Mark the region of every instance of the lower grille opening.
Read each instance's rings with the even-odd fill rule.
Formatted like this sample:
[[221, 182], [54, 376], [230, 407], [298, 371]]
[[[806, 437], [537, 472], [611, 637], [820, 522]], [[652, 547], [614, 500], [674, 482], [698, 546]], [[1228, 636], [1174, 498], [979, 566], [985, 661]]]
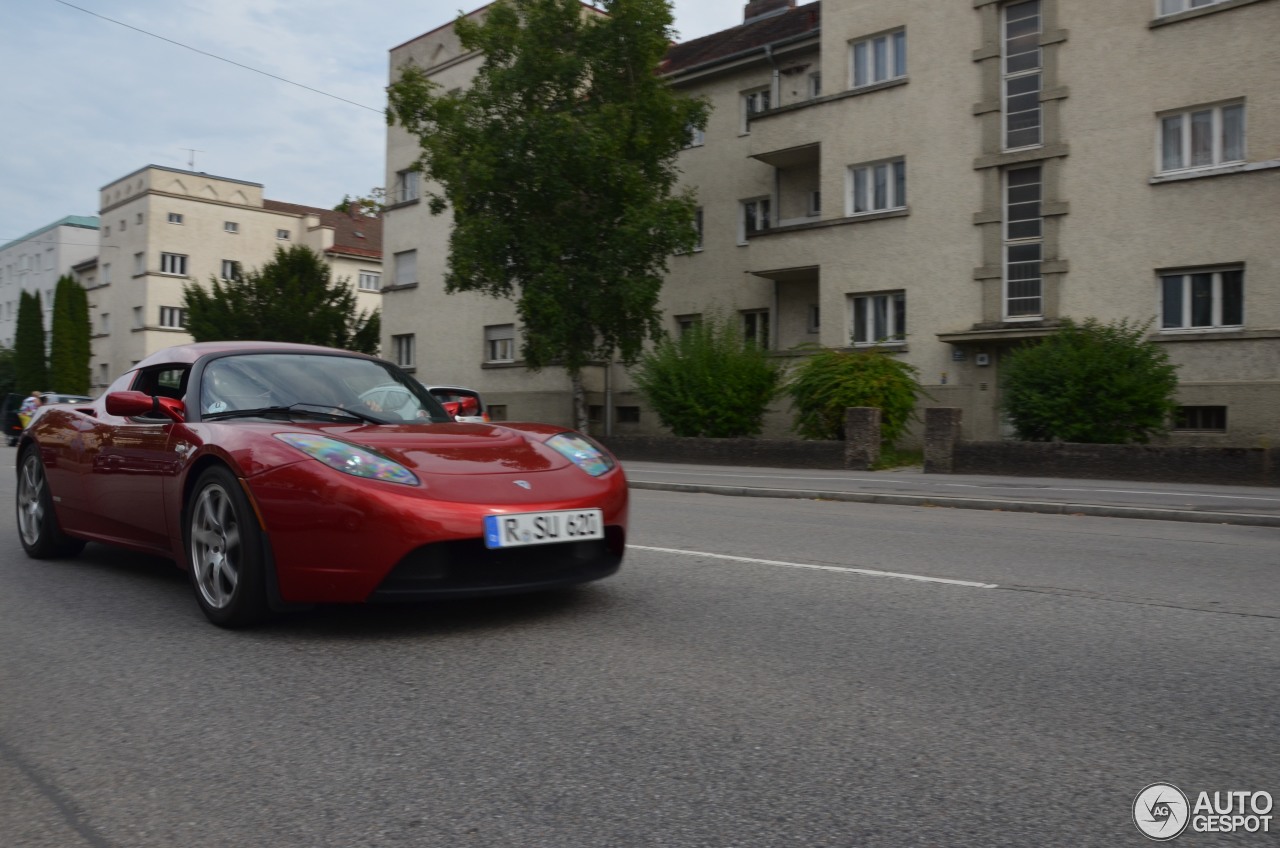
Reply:
[[529, 591], [589, 581], [613, 574], [620, 567], [624, 545], [622, 528], [607, 526], [605, 539], [491, 550], [479, 539], [457, 540], [424, 545], [405, 556], [370, 597], [370, 601], [411, 600], [433, 597], [456, 597]]

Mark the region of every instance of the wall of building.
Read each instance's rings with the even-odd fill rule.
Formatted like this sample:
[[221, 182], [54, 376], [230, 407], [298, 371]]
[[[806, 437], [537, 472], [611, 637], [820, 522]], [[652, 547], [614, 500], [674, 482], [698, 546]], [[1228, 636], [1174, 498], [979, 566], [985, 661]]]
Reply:
[[96, 255], [98, 218], [85, 216], [70, 216], [0, 246], [0, 346], [9, 347], [13, 345], [21, 292], [39, 293], [46, 332], [50, 331], [54, 292], [59, 277], [72, 274], [72, 267]]

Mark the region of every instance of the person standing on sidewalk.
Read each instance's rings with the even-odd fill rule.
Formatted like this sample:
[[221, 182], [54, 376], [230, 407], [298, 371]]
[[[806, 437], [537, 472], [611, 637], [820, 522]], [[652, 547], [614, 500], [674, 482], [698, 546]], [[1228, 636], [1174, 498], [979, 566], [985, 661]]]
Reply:
[[37, 409], [43, 405], [43, 396], [41, 392], [37, 390], [33, 390], [30, 396], [23, 401], [18, 412], [19, 419], [24, 429], [29, 424]]

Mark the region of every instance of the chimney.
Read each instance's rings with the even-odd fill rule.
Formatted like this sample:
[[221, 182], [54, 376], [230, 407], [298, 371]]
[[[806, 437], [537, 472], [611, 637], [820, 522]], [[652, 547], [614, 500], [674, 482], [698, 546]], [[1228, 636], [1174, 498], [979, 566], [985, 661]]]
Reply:
[[758, 20], [784, 13], [795, 7], [795, 0], [751, 0], [746, 5], [744, 11], [744, 24], [751, 23]]

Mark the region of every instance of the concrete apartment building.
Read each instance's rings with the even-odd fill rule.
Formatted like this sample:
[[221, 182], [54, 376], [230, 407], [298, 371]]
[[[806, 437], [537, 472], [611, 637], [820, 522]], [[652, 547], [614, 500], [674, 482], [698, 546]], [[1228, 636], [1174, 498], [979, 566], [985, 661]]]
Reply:
[[103, 187], [100, 194], [101, 244], [96, 267], [90, 263], [78, 269], [89, 294], [93, 332], [92, 375], [96, 389], [105, 387], [120, 373], [155, 350], [190, 341], [183, 304], [183, 284], [204, 283], [261, 267], [272, 259], [277, 248], [300, 244], [310, 247], [330, 262], [334, 278], [346, 278], [356, 290], [359, 310], [381, 309], [382, 220], [265, 199], [262, 184], [153, 165], [139, 169]]
[[[747, 335], [789, 360], [805, 342], [840, 349], [882, 344], [919, 369], [929, 405], [961, 407], [966, 438], [998, 438], [1005, 434], [999, 409], [1001, 360], [1011, 349], [1052, 331], [1063, 318], [1152, 322], [1149, 332], [1179, 366], [1181, 414], [1172, 440], [1251, 446], [1280, 438], [1280, 94], [1280, 0], [825, 0], [797, 6], [793, 0], [753, 0], [738, 27], [672, 47], [662, 72], [678, 89], [711, 102], [710, 124], [680, 156], [684, 182], [698, 193], [702, 234], [700, 250], [671, 258], [662, 306], [670, 332], [713, 311], [738, 316]], [[514, 417], [570, 422], [567, 377], [551, 371], [531, 376], [515, 362], [519, 329], [510, 303], [442, 293], [448, 218], [431, 218], [417, 200], [413, 139], [395, 127], [388, 134], [388, 181], [402, 192], [386, 218], [386, 241], [398, 268], [384, 324], [384, 353], [403, 352], [433, 378], [473, 384]], [[462, 55], [448, 25], [390, 51], [392, 70], [412, 58], [447, 88], [466, 84], [480, 60]], [[610, 380], [617, 433], [656, 433], [662, 430], [616, 366]], [[764, 435], [786, 436], [792, 415], [780, 400]], [[605, 373], [587, 374], [595, 405], [604, 404]]]
[[64, 275], [74, 276], [73, 268], [97, 254], [98, 218], [89, 216], [68, 216], [0, 246], [0, 347], [13, 348], [20, 295], [23, 291], [40, 294], [46, 335], [50, 330], [54, 293], [58, 279]]

